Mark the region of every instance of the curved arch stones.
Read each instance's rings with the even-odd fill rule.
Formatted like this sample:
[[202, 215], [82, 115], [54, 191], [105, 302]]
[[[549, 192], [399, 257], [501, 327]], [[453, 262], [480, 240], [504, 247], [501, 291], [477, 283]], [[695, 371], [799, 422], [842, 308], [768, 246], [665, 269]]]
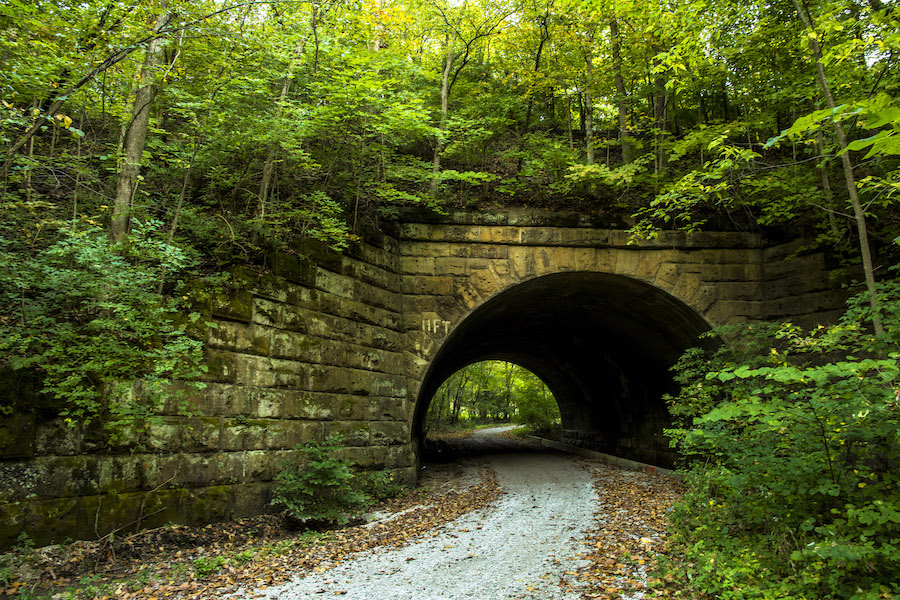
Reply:
[[715, 325], [780, 316], [809, 317], [835, 309], [835, 294], [822, 288], [823, 259], [819, 254], [785, 261], [790, 246], [770, 246], [754, 234], [663, 232], [658, 239], [630, 245], [625, 231], [578, 227], [543, 227], [524, 217], [504, 224], [467, 223], [409, 223], [402, 227], [400, 247], [410, 381], [408, 396], [413, 412], [410, 431], [414, 448], [421, 443], [423, 424], [429, 401], [445, 378], [468, 363], [489, 359], [505, 359], [529, 368], [548, 383], [561, 408], [564, 441], [651, 464], [670, 465], [674, 459], [661, 432], [668, 422], [661, 396], [672, 387], [668, 370], [683, 350], [698, 343], [697, 336]]

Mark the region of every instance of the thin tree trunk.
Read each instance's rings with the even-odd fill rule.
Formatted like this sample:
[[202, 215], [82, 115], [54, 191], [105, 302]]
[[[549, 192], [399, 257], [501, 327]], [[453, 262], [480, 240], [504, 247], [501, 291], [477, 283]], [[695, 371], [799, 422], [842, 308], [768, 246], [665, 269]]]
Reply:
[[[257, 212], [258, 216], [262, 218], [266, 215], [266, 209], [272, 181], [276, 159], [276, 147], [272, 144], [268, 150], [266, 158], [263, 165], [262, 173], [258, 195], [258, 208]], [[283, 83], [276, 108], [276, 119], [280, 119], [283, 113], [283, 105], [289, 92], [292, 79], [294, 62], [302, 56], [304, 49], [305, 40], [301, 39], [297, 46], [295, 53], [288, 67], [288, 70], [283, 80]]]
[[656, 149], [656, 172], [658, 176], [664, 174], [668, 167], [667, 158], [663, 149], [663, 144], [665, 140], [665, 133], [667, 129], [667, 100], [665, 86], [666, 80], [662, 74], [658, 74], [654, 80], [653, 112], [655, 121], [656, 135], [655, 133]]
[[[540, 41], [535, 56], [533, 71], [536, 75], [540, 70], [540, 63], [543, 47], [550, 37], [547, 28], [547, 15], [543, 15], [541, 22], [539, 26], [540, 30]], [[533, 96], [529, 94], [524, 127], [519, 146], [520, 152], [524, 147], [524, 140], [529, 131], [533, 108]], [[520, 154], [517, 164], [517, 171], [521, 170], [523, 160]]]
[[[124, 141], [124, 155], [117, 182], [117, 189], [114, 201], [109, 234], [110, 240], [115, 243], [123, 241], [128, 231], [132, 205], [138, 186], [143, 152], [149, 127], [151, 108], [157, 92], [157, 87], [153, 70], [162, 55], [163, 46], [161, 38], [154, 38], [148, 43], [144, 62], [140, 70], [139, 85], [135, 93], [131, 121], [127, 129]], [[157, 33], [167, 25], [171, 19], [171, 13], [163, 12], [156, 20], [153, 33]]]
[[450, 76], [454, 59], [451, 41], [451, 35], [448, 31], [445, 38], [445, 45], [446, 51], [443, 62], [440, 96], [441, 102], [441, 115], [438, 134], [435, 146], [433, 158], [431, 190], [432, 194], [436, 195], [438, 190], [439, 176], [441, 168], [441, 160], [443, 145], [443, 138], [445, 133], [449, 110], [449, 96]]
[[[838, 236], [838, 229], [833, 208], [833, 194], [827, 170], [823, 163], [819, 163], [816, 168], [820, 175], [820, 179], [829, 223], [833, 236]], [[824, 147], [821, 130], [817, 132], [816, 145], [816, 150], [819, 156], [824, 156]]]
[[628, 126], [628, 115], [629, 111], [627, 93], [622, 72], [622, 65], [620, 49], [619, 32], [617, 20], [613, 19], [610, 23], [611, 45], [615, 83], [617, 96], [618, 123], [619, 127], [618, 136], [621, 147], [621, 157], [624, 164], [632, 163], [633, 158], [633, 151], [630, 139], [631, 135]]
[[[870, 295], [870, 304], [873, 311], [873, 325], [876, 335], [884, 334], [884, 330], [878, 306], [878, 296], [870, 247], [865, 213], [860, 201], [848, 147], [846, 135], [841, 122], [834, 120], [833, 126], [840, 150], [840, 154], [849, 198], [854, 212], [866, 285]], [[829, 108], [835, 110], [836, 104], [823, 66], [821, 49], [815, 35], [809, 35], [809, 43], [814, 55], [817, 76], [823, 95]], [[811, 32], [815, 33], [811, 16], [797, 0], [791, 0], [803, 26]]]
[[591, 91], [591, 87], [593, 80], [593, 71], [592, 52], [590, 49], [586, 55], [586, 83], [584, 95], [585, 111], [584, 110], [585, 122], [585, 134], [586, 164], [591, 165], [595, 164], [595, 160], [593, 138], [593, 100]]

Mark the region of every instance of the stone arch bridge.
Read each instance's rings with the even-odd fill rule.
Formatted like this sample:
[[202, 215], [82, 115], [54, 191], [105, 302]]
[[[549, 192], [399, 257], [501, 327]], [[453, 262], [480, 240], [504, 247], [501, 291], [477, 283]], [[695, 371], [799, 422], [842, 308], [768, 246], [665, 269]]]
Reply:
[[34, 412], [5, 417], [0, 425], [0, 542], [11, 543], [24, 530], [38, 541], [96, 537], [124, 526], [225, 519], [266, 512], [276, 471], [298, 443], [338, 433], [345, 435], [346, 455], [366, 469], [389, 469], [411, 482], [415, 477], [424, 416], [431, 398], [445, 378], [465, 365], [484, 359], [506, 359], [532, 370], [550, 386], [560, 406], [567, 441], [641, 462], [666, 465], [673, 459], [660, 432], [667, 419], [659, 396], [672, 385], [666, 370], [709, 327], [741, 320], [789, 318], [806, 323], [831, 321], [838, 314], [844, 297], [829, 278], [825, 258], [820, 252], [795, 255], [801, 243], [772, 243], [754, 234], [662, 232], [656, 240], [629, 245], [626, 231], [599, 227], [577, 214], [510, 211], [501, 216], [472, 213], [402, 223], [393, 233], [374, 236], [347, 255], [314, 252], [307, 261], [277, 256], [271, 274], [235, 272], [236, 292], [203, 300], [219, 326], [207, 333], [208, 388], [192, 397], [191, 417], [171, 405], [146, 437], [100, 449], [88, 434]]

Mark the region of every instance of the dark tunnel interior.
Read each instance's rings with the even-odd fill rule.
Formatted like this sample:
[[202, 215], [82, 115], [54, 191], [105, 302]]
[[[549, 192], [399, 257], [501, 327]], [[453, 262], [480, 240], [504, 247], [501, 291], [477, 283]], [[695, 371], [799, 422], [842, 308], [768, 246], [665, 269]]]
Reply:
[[669, 424], [662, 395], [674, 387], [669, 369], [685, 349], [698, 344], [698, 336], [711, 328], [704, 319], [685, 304], [660, 289], [625, 276], [576, 272], [543, 276], [521, 284], [499, 294], [476, 309], [449, 335], [427, 372], [419, 394], [413, 426], [414, 441], [422, 444], [423, 426], [430, 400], [443, 382], [457, 370], [481, 360], [505, 360], [525, 367], [543, 380], [557, 398], [562, 420], [563, 442], [662, 467], [671, 466], [675, 458], [661, 430]]

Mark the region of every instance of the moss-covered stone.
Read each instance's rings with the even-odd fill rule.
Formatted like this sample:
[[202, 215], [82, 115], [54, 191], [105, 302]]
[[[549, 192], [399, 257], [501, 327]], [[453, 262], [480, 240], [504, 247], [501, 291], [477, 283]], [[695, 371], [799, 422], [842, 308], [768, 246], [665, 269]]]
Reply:
[[8, 416], [0, 416], [0, 458], [27, 458], [35, 455], [35, 415], [31, 413], [21, 413]]
[[35, 454], [40, 455], [71, 455], [78, 454], [81, 450], [81, 434], [80, 427], [67, 423], [62, 419], [54, 419], [50, 420], [37, 422], [35, 432]]
[[283, 396], [284, 406], [284, 417], [294, 419], [321, 420], [331, 420], [335, 418], [333, 407], [331, 401], [332, 396], [328, 394], [319, 394], [310, 392], [296, 391], [286, 391]]
[[362, 421], [338, 421], [326, 423], [326, 437], [330, 437], [338, 435], [342, 436], [344, 439], [343, 445], [347, 447], [358, 446], [369, 446], [371, 437], [370, 430], [371, 426], [370, 423]]
[[227, 451], [265, 449], [265, 433], [271, 421], [260, 419], [250, 419], [239, 417], [223, 423], [220, 440], [220, 450]]
[[219, 450], [220, 444], [220, 434], [222, 426], [222, 420], [214, 417], [197, 416], [192, 418], [184, 419], [179, 425], [182, 434], [181, 439], [180, 450], [186, 452], [207, 452]]

